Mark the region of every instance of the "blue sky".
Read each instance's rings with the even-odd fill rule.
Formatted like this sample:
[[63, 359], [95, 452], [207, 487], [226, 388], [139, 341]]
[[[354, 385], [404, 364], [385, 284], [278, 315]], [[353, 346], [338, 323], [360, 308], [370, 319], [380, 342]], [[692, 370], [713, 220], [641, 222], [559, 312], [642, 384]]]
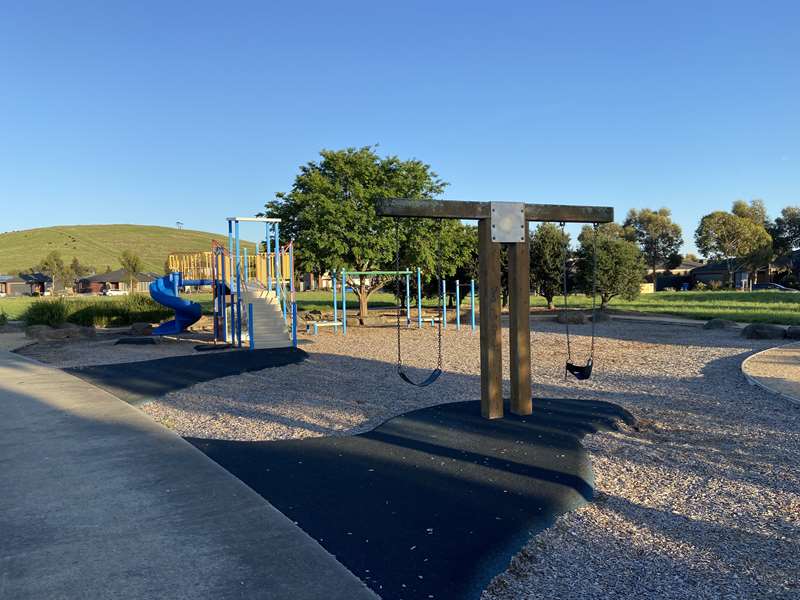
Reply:
[[629, 208], [670, 206], [689, 243], [701, 214], [729, 207], [733, 199], [762, 197], [773, 215], [786, 204], [800, 204], [800, 4], [793, 2], [638, 2], [306, 2], [302, 3], [234, 2], [3, 2], [0, 14], [0, 230], [78, 223], [143, 223], [222, 231], [225, 216], [255, 214], [276, 191], [288, 190], [299, 165], [315, 158], [319, 149], [380, 144], [379, 152], [427, 161], [450, 185], [446, 198], [613, 205], [620, 220]]

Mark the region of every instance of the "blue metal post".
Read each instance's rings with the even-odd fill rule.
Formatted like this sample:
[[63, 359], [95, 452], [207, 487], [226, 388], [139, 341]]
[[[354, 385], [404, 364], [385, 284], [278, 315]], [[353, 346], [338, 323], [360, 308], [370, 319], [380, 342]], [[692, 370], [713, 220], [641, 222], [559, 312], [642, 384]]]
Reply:
[[235, 307], [234, 303], [235, 299], [234, 285], [233, 240], [233, 222], [228, 220], [228, 237], [229, 255], [228, 253], [229, 269], [228, 277], [229, 279], [230, 303], [230, 329], [231, 343], [235, 343]]
[[249, 347], [250, 351], [255, 349], [254, 333], [253, 314], [253, 304], [248, 302], [248, 327]]
[[460, 330], [461, 323], [460, 316], [460, 284], [459, 280], [455, 280], [455, 293], [456, 315], [456, 324], [457, 330]]
[[226, 272], [224, 251], [216, 250], [219, 256], [221, 268], [220, 279], [222, 284], [217, 288], [222, 290], [220, 295], [221, 301], [221, 306], [223, 330], [222, 338], [224, 342], [228, 343], [228, 319], [227, 312], [226, 291], [227, 287]]
[[342, 287], [342, 331], [343, 335], [346, 335], [347, 320], [346, 305], [346, 271], [344, 268], [342, 271], [341, 283]]
[[236, 284], [237, 296], [236, 311], [237, 315], [236, 319], [237, 323], [237, 343], [238, 347], [242, 347], [242, 318], [241, 275], [240, 247], [239, 228], [239, 221], [235, 220], [235, 246], [236, 268]]
[[[407, 272], [405, 276], [406, 292], [406, 317], [407, 327], [410, 326], [410, 318], [411, 320], [410, 313], [410, 274]], [[405, 269], [408, 271], [410, 269]]]
[[421, 330], [422, 326], [422, 298], [421, 275], [421, 270], [418, 266], [417, 271], [417, 298], [418, 326]]
[[337, 291], [337, 286], [338, 284], [335, 272], [332, 272], [331, 278], [333, 289], [333, 305], [334, 327], [334, 332], [338, 334], [338, 325], [336, 324], [338, 320]]
[[292, 322], [292, 341], [293, 347], [297, 348], [297, 310], [295, 298], [294, 278], [293, 276], [294, 272], [293, 253], [293, 242], [290, 242], [289, 247], [290, 271], [289, 275], [290, 283], [291, 314]]
[[474, 332], [476, 328], [475, 309], [475, 280], [471, 278], [470, 289], [470, 295], [471, 317], [471, 330]]
[[267, 278], [267, 287], [270, 292], [272, 289], [272, 280], [271, 247], [272, 227], [272, 223], [266, 222], [266, 256]]
[[446, 298], [446, 280], [442, 279], [442, 324], [445, 330], [447, 326], [446, 309], [447, 296]]

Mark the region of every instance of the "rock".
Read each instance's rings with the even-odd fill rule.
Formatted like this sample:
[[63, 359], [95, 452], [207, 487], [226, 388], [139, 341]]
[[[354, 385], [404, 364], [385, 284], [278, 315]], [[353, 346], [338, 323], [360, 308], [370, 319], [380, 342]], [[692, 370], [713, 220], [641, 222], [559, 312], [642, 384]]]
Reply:
[[561, 311], [558, 316], [556, 320], [560, 323], [577, 324], [583, 324], [587, 323], [587, 318], [586, 314], [580, 311]]
[[150, 323], [142, 322], [134, 322], [130, 327], [130, 334], [134, 336], [148, 336], [152, 334], [153, 328]]
[[787, 339], [800, 340], [800, 326], [791, 326], [787, 330], [786, 335]]
[[597, 310], [593, 316], [592, 314], [589, 318], [590, 321], [599, 322], [606, 322], [611, 319], [610, 315], [606, 311]]
[[785, 328], [778, 325], [762, 323], [751, 323], [744, 328], [741, 333], [742, 337], [749, 339], [765, 340], [766, 339], [781, 339], [785, 338], [787, 333]]
[[736, 326], [735, 322], [730, 320], [718, 318], [714, 318], [706, 322], [703, 326], [703, 328], [708, 330], [715, 329], [720, 329], [731, 328]]

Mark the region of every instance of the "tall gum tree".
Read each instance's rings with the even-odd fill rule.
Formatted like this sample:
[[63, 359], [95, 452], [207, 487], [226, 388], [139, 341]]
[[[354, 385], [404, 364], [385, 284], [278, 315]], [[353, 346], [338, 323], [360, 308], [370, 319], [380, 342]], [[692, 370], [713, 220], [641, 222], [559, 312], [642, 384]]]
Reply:
[[[464, 243], [464, 225], [455, 220], [405, 219], [396, 220], [376, 216], [375, 205], [378, 198], [399, 197], [430, 200], [441, 194], [447, 186], [428, 165], [416, 159], [402, 160], [395, 156], [379, 157], [372, 146], [337, 150], [321, 150], [319, 159], [301, 166], [290, 192], [276, 194], [275, 200], [267, 204], [265, 214], [282, 219], [282, 231], [296, 242], [297, 264], [310, 271], [375, 271], [394, 270], [398, 242], [400, 246], [401, 267], [420, 267], [429, 279], [439, 271], [442, 276], [449, 276], [469, 258], [469, 248]], [[347, 283], [358, 295], [360, 323], [366, 318], [369, 297], [394, 280], [391, 276], [351, 277]]]
[[623, 225], [625, 229], [632, 231], [651, 269], [654, 287], [656, 283], [656, 274], [659, 262], [663, 262], [672, 268], [681, 262], [679, 252], [683, 242], [681, 227], [671, 220], [671, 210], [663, 207], [656, 211], [646, 208], [639, 210], [634, 209], [630, 210]]

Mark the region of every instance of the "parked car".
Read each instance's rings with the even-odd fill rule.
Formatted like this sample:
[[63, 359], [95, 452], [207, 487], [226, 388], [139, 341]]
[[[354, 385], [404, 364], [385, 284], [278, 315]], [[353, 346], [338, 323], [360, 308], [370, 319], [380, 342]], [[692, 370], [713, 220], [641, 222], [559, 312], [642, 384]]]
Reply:
[[752, 289], [753, 291], [764, 290], [782, 291], [787, 292], [800, 293], [800, 290], [795, 289], [786, 287], [779, 284], [773, 283], [759, 283], [757, 284], [753, 284]]
[[114, 289], [106, 289], [101, 292], [102, 295], [107, 296], [124, 296], [128, 295], [128, 291], [124, 290]]

